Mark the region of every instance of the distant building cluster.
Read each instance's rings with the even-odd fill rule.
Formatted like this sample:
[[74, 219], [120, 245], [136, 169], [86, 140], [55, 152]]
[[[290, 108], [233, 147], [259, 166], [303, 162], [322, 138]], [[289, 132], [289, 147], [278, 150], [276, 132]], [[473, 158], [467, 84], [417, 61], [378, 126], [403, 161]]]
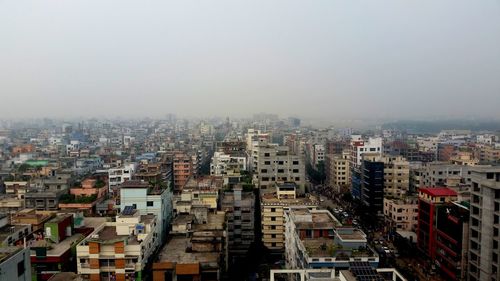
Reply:
[[378, 128], [368, 131], [358, 131], [351, 128], [312, 128], [294, 116], [283, 120], [273, 114], [259, 114], [250, 119], [215, 118], [203, 120], [188, 120], [175, 118], [132, 120], [87, 120], [72, 122], [46, 119], [35, 122], [0, 122], [0, 280], [118, 280], [312, 280], [415, 280], [439, 276], [445, 280], [500, 280], [499, 244], [500, 240], [500, 137], [498, 132], [445, 130], [437, 134], [413, 134], [403, 131]]

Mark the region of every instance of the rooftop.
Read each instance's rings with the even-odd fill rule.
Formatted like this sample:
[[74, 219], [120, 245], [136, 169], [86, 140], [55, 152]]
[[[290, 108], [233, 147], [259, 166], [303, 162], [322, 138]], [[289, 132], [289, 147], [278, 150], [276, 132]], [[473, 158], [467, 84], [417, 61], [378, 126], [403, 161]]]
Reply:
[[58, 214], [58, 215], [49, 220], [47, 223], [58, 223], [69, 217], [72, 217], [72, 214]]
[[196, 178], [190, 178], [186, 183], [184, 187], [184, 189], [197, 189], [201, 190], [206, 189], [218, 189], [222, 188], [223, 184], [223, 180], [221, 177], [211, 176], [204, 176], [206, 177]]
[[143, 181], [137, 180], [128, 180], [130, 181], [125, 181], [125, 182], [121, 184], [120, 188], [149, 188], [149, 183]]
[[24, 248], [17, 247], [11, 246], [13, 247], [0, 247], [0, 263], [1, 263], [5, 260], [6, 260], [15, 254], [23, 249]]
[[358, 229], [354, 229], [350, 228], [349, 229], [345, 228], [346, 229], [341, 228], [337, 228], [336, 233], [337, 236], [343, 240], [362, 240], [366, 241], [366, 237], [365, 233]]
[[419, 191], [427, 194], [434, 197], [447, 196], [456, 196], [458, 195], [457, 192], [449, 188], [443, 187], [430, 187], [428, 188], [420, 188]]
[[375, 256], [375, 253], [368, 248], [360, 250], [358, 249], [353, 250], [347, 249], [343, 249], [340, 245], [336, 244], [334, 240], [329, 238], [306, 238], [301, 240], [310, 258], [315, 257], [333, 257], [338, 258], [343, 257], [347, 258], [352, 257], [365, 257], [369, 256], [370, 257]]
[[208, 214], [207, 223], [203, 224], [198, 224], [194, 225], [193, 230], [197, 231], [210, 230], [220, 230], [224, 229], [225, 217], [225, 213], [221, 211], [220, 211], [215, 214], [214, 213], [210, 213]]
[[63, 240], [58, 243], [54, 243], [43, 240], [30, 240], [30, 247], [32, 248], [31, 255], [35, 256], [36, 254], [33, 248], [39, 247], [43, 248], [47, 248], [47, 256], [54, 256], [59, 257], [67, 251], [74, 245], [75, 245], [85, 238], [82, 234], [77, 233]]
[[167, 243], [161, 251], [158, 257], [160, 262], [174, 262], [183, 264], [184, 263], [190, 264], [195, 263], [217, 263], [219, 259], [219, 253], [215, 252], [188, 252], [187, 250], [190, 243], [190, 238], [183, 236], [174, 236]]
[[332, 229], [341, 225], [342, 224], [327, 211], [311, 211], [306, 208], [298, 208], [293, 210], [293, 218], [295, 225], [297, 229]]
[[116, 231], [116, 226], [105, 225], [96, 235], [97, 236], [91, 235], [88, 240], [88, 241], [92, 242], [96, 242], [106, 244], [111, 244], [115, 242], [126, 240], [130, 243], [127, 244], [139, 244], [135, 238], [133, 237], [135, 236], [127, 235], [118, 235]]
[[194, 215], [188, 214], [181, 214], [174, 218], [173, 222], [172, 220], [172, 225], [178, 225], [183, 224], [181, 225], [187, 224], [193, 222], [194, 218]]

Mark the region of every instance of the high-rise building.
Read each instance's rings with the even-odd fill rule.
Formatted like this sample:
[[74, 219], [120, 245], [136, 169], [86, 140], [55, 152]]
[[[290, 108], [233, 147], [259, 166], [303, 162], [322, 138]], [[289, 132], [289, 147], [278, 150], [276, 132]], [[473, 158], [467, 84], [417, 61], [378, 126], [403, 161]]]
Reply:
[[350, 158], [352, 168], [357, 168], [361, 166], [362, 162], [362, 155], [368, 153], [382, 155], [383, 151], [382, 138], [370, 138], [366, 141], [362, 139], [360, 135], [353, 135], [351, 141], [351, 160]]
[[468, 202], [452, 202], [444, 204], [437, 212], [436, 231], [436, 254], [434, 262], [443, 276], [448, 280], [467, 280], [467, 269], [469, 234], [469, 206]]
[[261, 189], [273, 188], [275, 184], [279, 184], [287, 182], [293, 182], [299, 187], [299, 193], [304, 193], [305, 187], [305, 166], [303, 157], [300, 155], [291, 154], [288, 147], [270, 143], [263, 141], [254, 147], [252, 153], [253, 163], [252, 167], [253, 169], [254, 183]]
[[377, 216], [382, 216], [383, 214], [384, 183], [384, 163], [373, 159], [368, 159], [364, 154], [361, 169], [361, 201], [367, 208], [370, 215]]
[[436, 249], [436, 221], [438, 208], [442, 206], [446, 203], [456, 201], [458, 197], [456, 192], [454, 190], [444, 187], [437, 187], [433, 188], [419, 188], [419, 205], [417, 235], [417, 245], [420, 250], [434, 261]]
[[246, 255], [255, 238], [254, 228], [255, 220], [255, 197], [252, 191], [243, 191], [241, 186], [235, 186], [232, 191], [228, 191], [224, 192], [221, 207], [226, 214], [228, 233], [228, 260], [233, 261], [240, 259]]
[[500, 244], [500, 167], [496, 167], [482, 168], [476, 167], [471, 170], [472, 182], [470, 216], [469, 249], [469, 280], [472, 281], [500, 280], [500, 252], [499, 254]]
[[401, 156], [384, 156], [380, 158], [384, 165], [384, 194], [393, 196], [398, 197], [405, 195], [409, 191], [410, 175], [409, 162], [405, 158]]
[[346, 188], [350, 185], [351, 181], [349, 161], [349, 152], [345, 151], [340, 154], [329, 154], [325, 156], [325, 162], [326, 184], [334, 189], [338, 193], [342, 192]]
[[176, 192], [180, 192], [188, 180], [193, 174], [193, 167], [192, 158], [188, 155], [184, 153], [175, 153], [173, 160], [173, 168], [174, 190]]

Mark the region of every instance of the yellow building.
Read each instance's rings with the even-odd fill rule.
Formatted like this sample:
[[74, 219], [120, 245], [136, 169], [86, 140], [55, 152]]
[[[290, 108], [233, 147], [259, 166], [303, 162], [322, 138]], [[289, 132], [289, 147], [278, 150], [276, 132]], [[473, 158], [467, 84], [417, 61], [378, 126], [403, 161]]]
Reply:
[[384, 194], [393, 196], [400, 197], [406, 194], [409, 189], [410, 174], [409, 163], [404, 157], [400, 156], [385, 156], [380, 159], [384, 162]]
[[317, 209], [318, 202], [315, 197], [303, 197], [297, 198], [295, 184], [291, 183], [287, 183], [276, 186], [276, 192], [262, 195], [261, 202], [262, 241], [266, 247], [272, 251], [280, 252], [284, 251], [285, 243], [285, 230], [284, 211], [294, 206], [306, 206], [312, 210]]
[[478, 164], [479, 164], [479, 160], [474, 158], [472, 153], [470, 152], [459, 152], [457, 155], [453, 156], [452, 156], [450, 160], [452, 164], [459, 165], [470, 166], [474, 166]]
[[350, 168], [349, 164], [350, 160], [350, 154], [347, 150], [340, 155], [336, 154], [331, 154], [326, 156], [326, 166], [325, 168], [327, 176], [327, 184], [335, 189], [336, 192], [340, 193], [342, 188], [350, 186]]

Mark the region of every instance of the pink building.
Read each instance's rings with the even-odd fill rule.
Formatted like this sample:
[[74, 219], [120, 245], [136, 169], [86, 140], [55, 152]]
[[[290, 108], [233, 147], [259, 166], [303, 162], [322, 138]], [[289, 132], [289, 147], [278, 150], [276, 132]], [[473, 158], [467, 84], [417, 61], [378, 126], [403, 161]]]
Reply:
[[95, 207], [99, 202], [103, 201], [106, 195], [108, 190], [108, 186], [105, 182], [98, 180], [89, 178], [84, 180], [81, 184], [81, 187], [74, 187], [70, 189], [70, 194], [60, 199], [59, 208], [62, 209], [73, 209], [82, 210], [88, 213], [95, 213]]

